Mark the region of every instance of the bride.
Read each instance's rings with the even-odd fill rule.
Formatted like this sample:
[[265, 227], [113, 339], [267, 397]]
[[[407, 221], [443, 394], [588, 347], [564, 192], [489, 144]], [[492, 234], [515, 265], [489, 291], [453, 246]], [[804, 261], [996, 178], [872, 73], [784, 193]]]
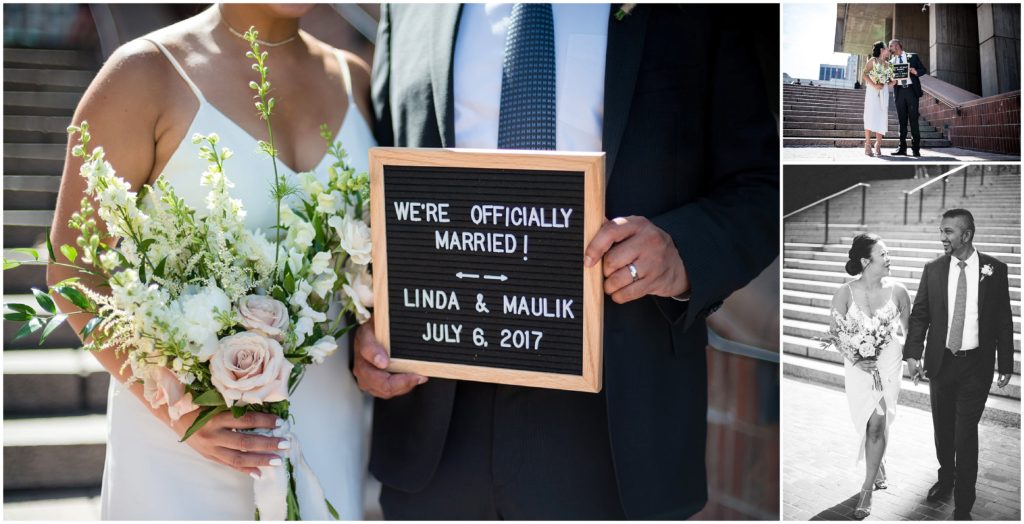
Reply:
[[[269, 52], [269, 77], [277, 103], [274, 124], [279, 169], [289, 176], [308, 171], [326, 181], [329, 159], [318, 128], [325, 123], [350, 154], [349, 162], [358, 172], [367, 170], [367, 149], [375, 145], [368, 123], [370, 116], [368, 66], [352, 54], [336, 50], [299, 30], [299, 18], [312, 9], [312, 4], [223, 4], [122, 46], [110, 58], [86, 92], [75, 113], [74, 122], [89, 121], [94, 143], [105, 147], [108, 160], [135, 190], [163, 175], [191, 207], [204, 210], [205, 188], [200, 187], [200, 176], [207, 166], [190, 139], [193, 133], [219, 133], [220, 143], [237, 153], [224, 167], [235, 184], [231, 194], [245, 203], [247, 227], [268, 230], [276, 221], [269, 189], [273, 176], [269, 158], [257, 153], [257, 140], [267, 139], [267, 129], [254, 108], [248, 83], [256, 78], [245, 55], [250, 46], [241, 35], [252, 25], [259, 33], [261, 47]], [[172, 423], [165, 409], [150, 408], [139, 384], [124, 386], [123, 360], [108, 349], [94, 354], [114, 378], [108, 403], [108, 442], [102, 492], [102, 515], [104, 519], [217, 520], [251, 520], [255, 512], [252, 476], [259, 476], [257, 466], [280, 465], [276, 452], [283, 439], [239, 433], [234, 430], [275, 427], [274, 415], [251, 413], [237, 420], [228, 412], [219, 415], [183, 443], [178, 442], [199, 411], [195, 411]], [[362, 519], [365, 460], [365, 402], [348, 369], [348, 347], [339, 341], [342, 349], [322, 364], [311, 367], [291, 399], [294, 427], [307, 462], [313, 466], [327, 498], [346, 520]], [[52, 231], [53, 244], [73, 244], [77, 234], [67, 224], [83, 197], [85, 180], [77, 174], [82, 160], [67, 154]], [[47, 277], [51, 284], [75, 275], [51, 265]], [[75, 314], [68, 319], [77, 333], [88, 319]]]
[[[883, 84], [876, 82], [871, 78], [869, 73], [876, 68], [884, 68], [889, 67], [888, 60], [890, 53], [885, 43], [880, 41], [874, 44], [871, 56], [865, 66], [863, 77], [865, 87], [864, 120], [865, 138], [864, 151], [867, 156], [882, 155], [881, 147], [883, 138], [887, 131], [888, 124], [889, 88], [894, 82]], [[871, 132], [875, 133], [875, 150], [872, 154], [871, 145]]]
[[[860, 437], [858, 460], [866, 459], [866, 473], [854, 514], [855, 518], [862, 519], [870, 514], [872, 489], [887, 489], [883, 459], [890, 429], [894, 419], [902, 375], [902, 347], [894, 336], [892, 344], [879, 352], [877, 360], [860, 360], [855, 364], [845, 360], [845, 389], [854, 426]], [[851, 275], [860, 277], [840, 287], [833, 297], [832, 306], [834, 313], [861, 326], [870, 321], [876, 320], [892, 329], [894, 334], [899, 328], [906, 334], [912, 305], [907, 290], [900, 283], [888, 280], [890, 261], [886, 247], [880, 238], [873, 234], [861, 234], [854, 238], [845, 270]], [[874, 370], [880, 374], [882, 387], [881, 391], [875, 389]], [[833, 317], [832, 331], [835, 332], [836, 322]]]

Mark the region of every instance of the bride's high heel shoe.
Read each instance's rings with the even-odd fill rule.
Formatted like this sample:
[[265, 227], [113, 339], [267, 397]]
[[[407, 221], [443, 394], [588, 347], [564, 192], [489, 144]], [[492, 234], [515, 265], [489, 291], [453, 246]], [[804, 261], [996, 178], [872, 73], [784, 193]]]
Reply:
[[862, 520], [871, 514], [871, 502], [870, 497], [874, 491], [871, 490], [861, 490], [860, 496], [858, 500], [858, 503], [853, 513], [853, 519]]
[[870, 156], [868, 157], [874, 156], [874, 155], [871, 150], [871, 146], [870, 139], [866, 139], [864, 148], [865, 147], [864, 151], [865, 155]]
[[882, 138], [877, 138], [875, 144], [875, 155], [878, 156], [882, 156]]

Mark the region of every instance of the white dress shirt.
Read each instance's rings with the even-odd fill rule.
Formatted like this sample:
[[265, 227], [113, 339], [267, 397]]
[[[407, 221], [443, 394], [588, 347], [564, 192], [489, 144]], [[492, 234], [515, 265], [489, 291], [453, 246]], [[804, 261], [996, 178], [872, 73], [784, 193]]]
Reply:
[[[967, 282], [966, 305], [965, 320], [962, 341], [961, 350], [976, 349], [979, 345], [979, 310], [978, 297], [980, 270], [978, 253], [976, 248], [966, 261], [966, 265], [964, 269]], [[956, 293], [960, 275], [959, 259], [953, 256], [949, 267], [947, 297], [948, 301], [947, 316], [947, 348], [954, 314]]]
[[[562, 151], [602, 152], [602, 134], [607, 36], [611, 4], [552, 4], [554, 33], [556, 80], [556, 149]], [[462, 8], [454, 52], [453, 77], [455, 147], [493, 149], [497, 147], [503, 61], [506, 38], [513, 4], [465, 4]]]

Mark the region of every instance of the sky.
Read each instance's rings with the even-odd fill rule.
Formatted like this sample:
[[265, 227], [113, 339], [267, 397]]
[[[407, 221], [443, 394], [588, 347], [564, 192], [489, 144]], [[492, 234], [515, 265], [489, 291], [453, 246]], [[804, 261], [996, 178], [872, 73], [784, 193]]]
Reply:
[[833, 53], [835, 39], [836, 3], [799, 4], [783, 3], [783, 47], [782, 68], [784, 72], [795, 78], [818, 79], [820, 64], [839, 65], [845, 67], [849, 53]]

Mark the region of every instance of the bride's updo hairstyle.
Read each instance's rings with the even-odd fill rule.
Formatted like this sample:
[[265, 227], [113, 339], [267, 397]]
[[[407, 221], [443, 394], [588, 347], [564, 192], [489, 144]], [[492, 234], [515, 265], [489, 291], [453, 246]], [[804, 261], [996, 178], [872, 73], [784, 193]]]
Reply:
[[877, 58], [880, 56], [882, 49], [886, 47], [885, 43], [881, 41], [878, 41], [873, 44], [873, 48], [871, 56]]
[[852, 276], [859, 275], [864, 269], [862, 265], [861, 260], [865, 258], [871, 258], [871, 252], [875, 244], [882, 239], [877, 235], [869, 233], [863, 233], [858, 235], [854, 238], [852, 246], [848, 252], [849, 260], [846, 262], [845, 269], [848, 274]]

